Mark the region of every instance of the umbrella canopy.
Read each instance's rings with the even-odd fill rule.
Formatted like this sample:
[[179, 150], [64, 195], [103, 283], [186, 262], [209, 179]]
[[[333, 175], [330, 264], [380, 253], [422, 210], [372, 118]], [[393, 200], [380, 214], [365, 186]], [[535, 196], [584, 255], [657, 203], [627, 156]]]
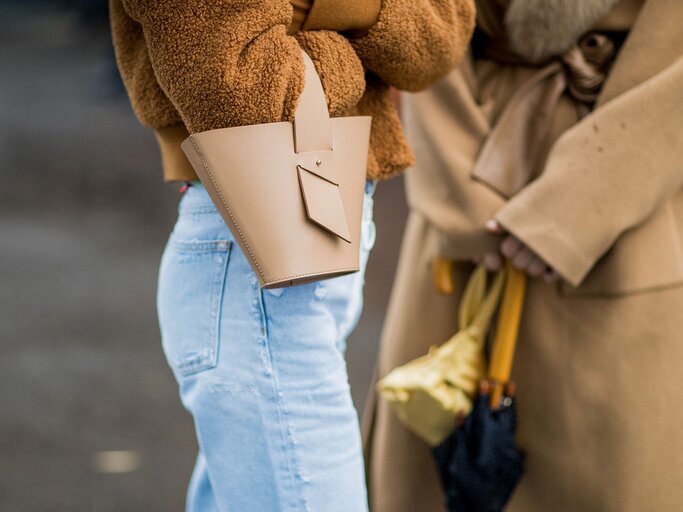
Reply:
[[472, 412], [465, 420], [464, 424], [458, 428], [441, 444], [434, 448], [433, 452], [444, 490], [447, 507], [450, 512], [500, 512], [509, 499], [523, 472], [524, 455], [515, 446], [516, 416], [514, 397], [506, 397], [501, 408], [493, 410], [490, 406], [490, 390], [486, 389], [476, 400]]

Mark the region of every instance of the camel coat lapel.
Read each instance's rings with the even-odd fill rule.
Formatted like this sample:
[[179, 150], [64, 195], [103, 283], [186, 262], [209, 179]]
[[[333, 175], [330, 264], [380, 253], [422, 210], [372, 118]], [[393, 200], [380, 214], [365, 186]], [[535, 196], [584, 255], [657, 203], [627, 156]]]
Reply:
[[683, 19], [683, 3], [677, 0], [648, 0], [643, 7], [616, 61], [604, 87], [598, 103], [598, 107], [619, 95], [651, 78], [676, 62], [683, 56], [683, 31], [680, 26]]

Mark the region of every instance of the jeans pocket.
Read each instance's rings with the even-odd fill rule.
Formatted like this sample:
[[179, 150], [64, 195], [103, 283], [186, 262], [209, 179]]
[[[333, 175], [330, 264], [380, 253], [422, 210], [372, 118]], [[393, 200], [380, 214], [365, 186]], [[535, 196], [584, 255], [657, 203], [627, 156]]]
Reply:
[[191, 375], [215, 367], [218, 361], [220, 315], [231, 247], [231, 242], [226, 240], [204, 241], [179, 241], [171, 237], [163, 256], [160, 272], [158, 295], [158, 310], [163, 348], [169, 363], [175, 373], [184, 376]]

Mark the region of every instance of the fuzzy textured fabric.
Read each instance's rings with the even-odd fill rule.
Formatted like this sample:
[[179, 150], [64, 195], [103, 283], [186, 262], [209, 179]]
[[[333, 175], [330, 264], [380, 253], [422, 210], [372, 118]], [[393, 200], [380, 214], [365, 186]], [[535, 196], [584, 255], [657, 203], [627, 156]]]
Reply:
[[[286, 33], [293, 19], [293, 9], [288, 0], [110, 0], [112, 31], [118, 64], [135, 112], [144, 124], [156, 129], [164, 154], [166, 179], [192, 179], [191, 169], [167, 169], [166, 163], [180, 160], [170, 156], [184, 127], [191, 133], [220, 128], [292, 120], [304, 82], [304, 67], [300, 52], [302, 48], [311, 56], [321, 77], [331, 116], [343, 116], [362, 111], [374, 116], [369, 163], [369, 178], [384, 178], [395, 174], [412, 163], [412, 156], [403, 136], [397, 114], [388, 97], [388, 84], [407, 90], [420, 90], [453, 69], [463, 55], [474, 24], [473, 0], [384, 0], [377, 22], [362, 38], [353, 41], [332, 30], [303, 31], [291, 36]], [[366, 0], [346, 0], [339, 9], [354, 9], [354, 4], [365, 6]], [[331, 27], [337, 18], [332, 0], [327, 2]], [[379, 76], [366, 87], [365, 75], [368, 70]], [[317, 24], [324, 24], [324, 10], [317, 9]], [[181, 128], [159, 132], [173, 125]], [[166, 132], [174, 133], [172, 140], [164, 136]]]
[[520, 55], [532, 62], [541, 62], [551, 57], [559, 55], [576, 43], [579, 37], [584, 34], [616, 4], [618, 0], [511, 0], [505, 16], [505, 25], [511, 45]]
[[462, 58], [468, 46], [474, 22], [474, 2], [464, 1], [440, 0], [423, 1], [409, 0], [383, 0], [378, 20], [365, 37], [352, 41], [354, 47], [366, 67], [381, 78], [386, 83], [402, 90], [414, 92], [425, 89], [443, 75], [443, 71], [452, 69]]
[[368, 160], [368, 176], [374, 179], [387, 179], [399, 174], [407, 167], [414, 164], [412, 153], [407, 151], [408, 145], [404, 135], [400, 119], [394, 103], [389, 93], [389, 88], [379, 77], [369, 72], [366, 77], [367, 85], [366, 92], [353, 113], [357, 115], [368, 115], [373, 117], [370, 141], [371, 150]]

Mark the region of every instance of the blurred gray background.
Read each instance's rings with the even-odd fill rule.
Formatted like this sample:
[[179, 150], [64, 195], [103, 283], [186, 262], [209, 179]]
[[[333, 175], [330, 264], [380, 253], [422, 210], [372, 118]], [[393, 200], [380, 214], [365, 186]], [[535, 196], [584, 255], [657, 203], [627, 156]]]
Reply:
[[[159, 259], [176, 214], [179, 186], [163, 185], [157, 151], [152, 134], [137, 124], [115, 70], [104, 1], [15, 1], [0, 0], [0, 512], [30, 512], [181, 511], [196, 449], [191, 418], [180, 406], [175, 382], [162, 354], [155, 312], [156, 273]], [[368, 268], [365, 313], [349, 344], [348, 356], [352, 389], [358, 409], [362, 410], [376, 357], [377, 343], [395, 268], [406, 211], [401, 180], [380, 185], [376, 198], [377, 243]]]

